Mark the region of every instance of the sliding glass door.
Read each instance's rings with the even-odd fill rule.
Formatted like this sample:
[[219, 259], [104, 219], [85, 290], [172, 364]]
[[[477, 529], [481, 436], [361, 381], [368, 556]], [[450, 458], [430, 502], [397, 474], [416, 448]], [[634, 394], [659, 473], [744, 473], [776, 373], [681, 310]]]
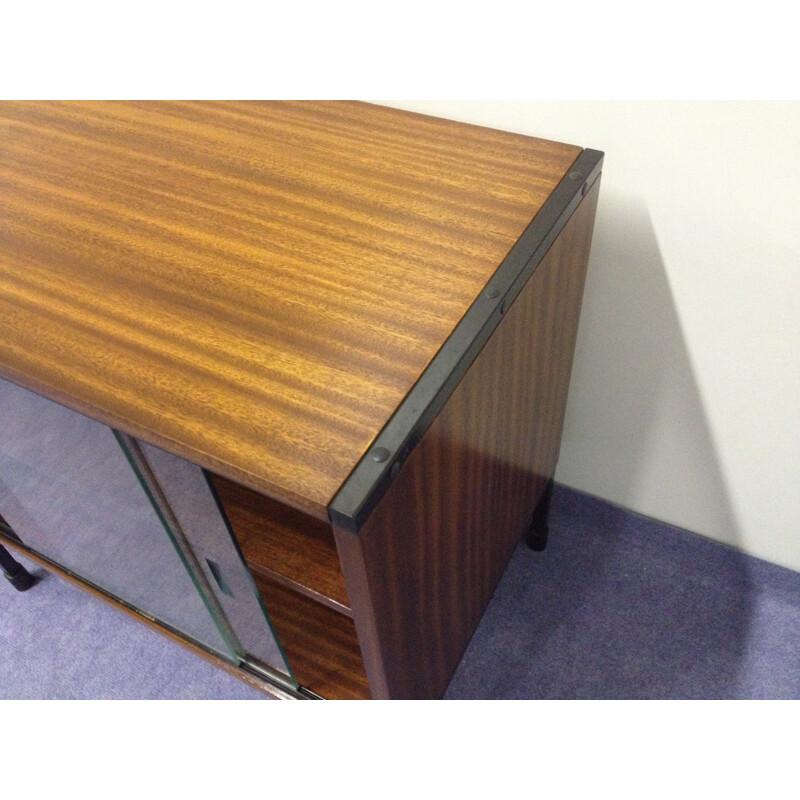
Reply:
[[0, 514], [25, 548], [234, 664], [249, 663], [277, 674], [279, 681], [296, 686], [248, 570], [203, 471], [194, 464], [117, 432], [100, 423], [9, 382], [0, 379]]

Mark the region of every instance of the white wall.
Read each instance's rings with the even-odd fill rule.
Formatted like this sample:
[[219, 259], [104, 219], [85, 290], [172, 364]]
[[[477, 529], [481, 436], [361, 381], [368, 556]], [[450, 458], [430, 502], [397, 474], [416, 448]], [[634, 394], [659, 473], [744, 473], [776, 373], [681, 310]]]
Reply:
[[606, 155], [597, 221], [574, 366], [557, 481], [622, 506], [730, 544], [762, 558], [800, 571], [800, 103], [765, 102], [379, 101], [389, 105], [603, 150]]

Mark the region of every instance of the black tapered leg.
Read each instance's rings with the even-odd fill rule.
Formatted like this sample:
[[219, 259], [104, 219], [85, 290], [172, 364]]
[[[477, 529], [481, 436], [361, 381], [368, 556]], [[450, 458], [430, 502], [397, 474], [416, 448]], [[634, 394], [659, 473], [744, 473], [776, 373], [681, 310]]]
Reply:
[[548, 519], [554, 483], [552, 479], [549, 480], [541, 497], [534, 510], [526, 539], [527, 544], [533, 551], [541, 551], [545, 549], [548, 541]]
[[23, 565], [16, 561], [4, 547], [0, 544], [0, 567], [2, 568], [5, 578], [19, 591], [25, 591], [33, 586], [36, 582], [37, 578], [27, 571]]

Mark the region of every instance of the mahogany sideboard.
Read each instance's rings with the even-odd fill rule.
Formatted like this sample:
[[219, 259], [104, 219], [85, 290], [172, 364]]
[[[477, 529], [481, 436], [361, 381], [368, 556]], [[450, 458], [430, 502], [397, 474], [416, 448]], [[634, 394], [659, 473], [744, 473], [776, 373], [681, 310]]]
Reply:
[[520, 537], [544, 538], [548, 495], [557, 460], [599, 187], [602, 152], [363, 103], [349, 102], [38, 102], [0, 103], [0, 543], [83, 585], [277, 698], [441, 698]]

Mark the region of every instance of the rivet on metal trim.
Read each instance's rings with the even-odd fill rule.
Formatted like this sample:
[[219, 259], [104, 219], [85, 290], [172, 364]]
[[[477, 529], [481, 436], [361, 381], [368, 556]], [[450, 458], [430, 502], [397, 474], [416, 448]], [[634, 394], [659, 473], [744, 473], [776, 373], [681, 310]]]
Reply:
[[390, 456], [390, 452], [387, 448], [383, 447], [377, 447], [372, 451], [371, 456], [374, 461], [380, 463], [384, 462], [388, 460]]

